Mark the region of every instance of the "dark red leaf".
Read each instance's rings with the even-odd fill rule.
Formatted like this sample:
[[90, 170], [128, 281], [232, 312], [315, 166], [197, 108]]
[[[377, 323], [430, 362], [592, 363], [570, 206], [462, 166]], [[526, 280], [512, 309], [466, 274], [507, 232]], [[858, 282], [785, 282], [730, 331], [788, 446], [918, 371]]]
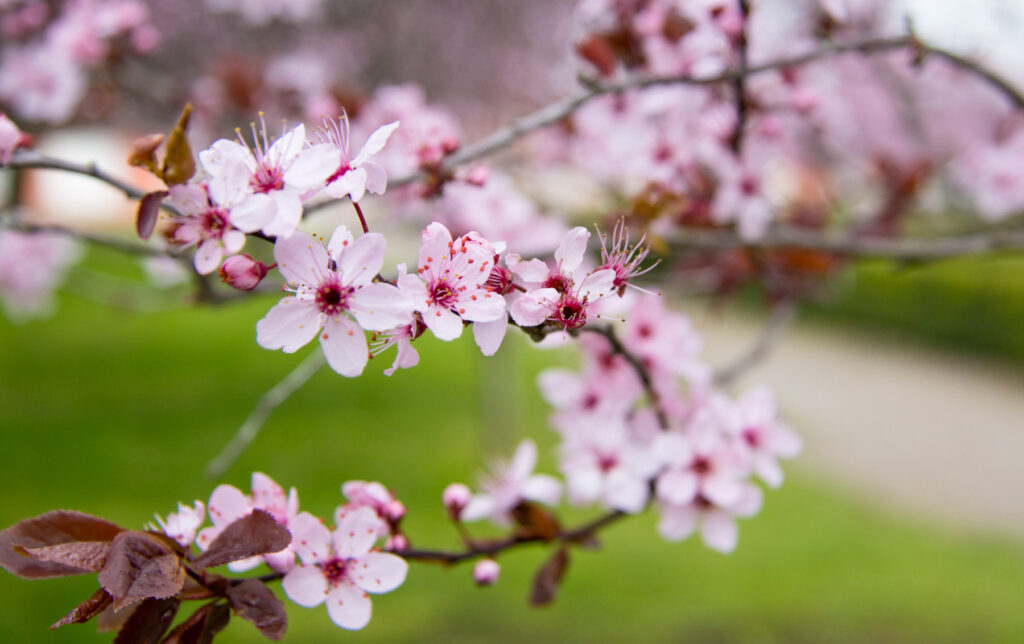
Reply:
[[150, 134], [139, 138], [132, 142], [129, 156], [127, 160], [128, 164], [132, 166], [141, 167], [145, 168], [157, 175], [159, 167], [156, 157], [156, 150], [162, 144], [166, 137], [162, 134]]
[[549, 541], [557, 537], [560, 532], [560, 527], [558, 521], [552, 513], [539, 505], [527, 501], [523, 501], [513, 508], [512, 515], [519, 527], [518, 536], [525, 538], [538, 538]]
[[594, 35], [576, 45], [576, 53], [596, 67], [601, 75], [608, 77], [615, 72], [617, 64], [617, 56], [615, 50], [607, 40], [601, 36]]
[[101, 588], [94, 593], [91, 597], [80, 604], [60, 620], [52, 625], [49, 629], [53, 630], [65, 625], [73, 623], [83, 623], [88, 621], [99, 614], [111, 604], [111, 597], [105, 590]]
[[34, 548], [24, 548], [20, 546], [15, 546], [16, 550], [24, 553], [40, 561], [55, 563], [72, 567], [84, 572], [98, 572], [103, 566], [111, 546], [110, 542], [104, 541], [80, 541]]
[[291, 533], [268, 513], [257, 508], [250, 514], [230, 524], [217, 536], [204, 553], [194, 560], [194, 565], [199, 568], [211, 567], [259, 555], [276, 552], [285, 549], [291, 543]]
[[144, 240], [148, 239], [154, 231], [158, 220], [161, 203], [169, 194], [167, 191], [156, 191], [145, 194], [140, 201], [137, 213], [136, 227], [138, 236]]
[[284, 605], [264, 583], [257, 579], [250, 578], [237, 585], [233, 586], [226, 592], [232, 609], [237, 615], [253, 623], [269, 640], [279, 640], [284, 636], [287, 626], [287, 617]]
[[220, 602], [208, 603], [196, 611], [186, 620], [173, 629], [164, 640], [162, 644], [208, 644], [213, 641], [214, 636], [226, 627], [230, 619], [230, 611], [227, 604]]
[[[80, 541], [109, 541], [124, 530], [116, 525], [98, 518], [74, 511], [58, 510], [21, 521], [0, 532], [0, 566], [12, 574], [25, 578], [42, 578], [80, 574], [86, 571], [59, 563], [41, 561], [24, 554], [24, 550]], [[23, 551], [15, 550], [18, 545]]]
[[114, 640], [114, 644], [158, 644], [173, 621], [180, 604], [179, 600], [173, 597], [165, 599], [149, 599], [143, 602], [138, 606], [127, 620]]
[[530, 602], [534, 606], [542, 606], [551, 603], [555, 598], [569, 563], [569, 557], [568, 550], [563, 547], [558, 550], [538, 571], [534, 579]]
[[184, 585], [185, 573], [181, 558], [168, 544], [148, 533], [140, 531], [125, 531], [115, 537], [105, 565], [99, 573], [99, 582], [113, 597], [115, 610], [120, 610], [124, 607], [137, 601], [150, 598], [161, 599], [174, 596]]

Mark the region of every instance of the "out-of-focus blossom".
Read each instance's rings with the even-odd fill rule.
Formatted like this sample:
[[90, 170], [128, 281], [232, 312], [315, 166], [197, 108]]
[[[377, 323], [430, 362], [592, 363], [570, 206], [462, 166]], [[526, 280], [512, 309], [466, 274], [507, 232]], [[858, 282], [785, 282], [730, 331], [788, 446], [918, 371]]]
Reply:
[[21, 131], [15, 123], [0, 111], [0, 167], [9, 163], [15, 150], [28, 143], [29, 137]]
[[0, 229], [0, 303], [8, 315], [18, 321], [36, 317], [42, 317], [50, 313], [54, 304], [53, 292], [63, 280], [68, 270], [82, 256], [79, 243], [64, 235], [49, 233], [25, 233]]
[[276, 20], [297, 23], [307, 21], [315, 18], [321, 13], [323, 0], [205, 0], [205, 5], [214, 12], [227, 12], [236, 13], [252, 24], [257, 25], [265, 25]]
[[474, 566], [473, 573], [474, 580], [478, 586], [490, 586], [496, 583], [500, 575], [500, 565], [493, 559], [487, 559], [479, 560]]
[[353, 202], [358, 202], [367, 191], [379, 195], [385, 192], [387, 184], [387, 174], [383, 166], [369, 159], [381, 151], [394, 131], [400, 126], [398, 121], [382, 126], [373, 132], [355, 157], [350, 157], [350, 133], [348, 116], [343, 114], [337, 121], [325, 118], [320, 133], [321, 140], [332, 145], [338, 149], [341, 155], [339, 167], [326, 180], [325, 193], [334, 198], [350, 197]]
[[161, 531], [185, 548], [189, 548], [196, 537], [196, 532], [205, 519], [205, 505], [197, 499], [192, 508], [178, 502], [178, 511], [169, 515], [166, 520], [155, 514], [155, 519]]
[[537, 501], [552, 505], [557, 503], [561, 496], [561, 484], [553, 476], [533, 474], [537, 458], [537, 446], [532, 440], [526, 439], [519, 445], [511, 462], [494, 464], [490, 476], [481, 481], [482, 493], [473, 496], [462, 512], [462, 519], [466, 521], [475, 521], [486, 517], [500, 525], [508, 525], [511, 511], [524, 500]]

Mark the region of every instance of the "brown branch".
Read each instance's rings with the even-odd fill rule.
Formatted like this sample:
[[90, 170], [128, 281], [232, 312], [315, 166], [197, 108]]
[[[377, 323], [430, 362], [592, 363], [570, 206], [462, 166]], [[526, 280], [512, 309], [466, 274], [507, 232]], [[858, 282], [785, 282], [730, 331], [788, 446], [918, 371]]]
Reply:
[[[24, 169], [52, 169], [92, 177], [117, 189], [130, 199], [137, 200], [142, 198], [146, 192], [119, 179], [99, 168], [96, 163], [80, 164], [48, 156], [33, 150], [22, 149], [16, 151], [10, 162], [6, 167]], [[165, 204], [163, 208], [171, 212], [178, 212], [172, 207]]]
[[100, 246], [126, 254], [150, 257], [163, 256], [177, 259], [181, 255], [170, 249], [161, 249], [141, 244], [73, 229], [53, 224], [39, 224], [22, 221], [12, 218], [0, 227], [6, 229], [29, 233], [56, 233], [79, 239]]
[[742, 18], [741, 30], [737, 40], [738, 65], [737, 75], [733, 82], [734, 98], [736, 105], [736, 112], [737, 120], [729, 143], [732, 150], [737, 156], [741, 155], [742, 145], [748, 110], [748, 105], [746, 93], [746, 81], [749, 62], [748, 57], [748, 44], [747, 31], [749, 19], [750, 7], [748, 0], [738, 0], [739, 7]]
[[658, 420], [660, 428], [666, 431], [669, 427], [669, 422], [661, 403], [659, 394], [654, 387], [650, 372], [645, 364], [622, 344], [611, 325], [602, 325], [598, 326], [585, 326], [580, 329], [581, 332], [591, 332], [604, 336], [609, 342], [613, 353], [620, 355], [628, 362], [635, 372], [639, 379]]
[[744, 247], [752, 249], [801, 249], [828, 252], [850, 257], [881, 258], [902, 261], [933, 261], [997, 251], [1024, 251], [1024, 229], [1007, 229], [930, 239], [914, 238], [854, 237], [847, 233], [834, 233], [787, 227], [770, 229], [760, 240], [744, 241], [734, 231], [685, 229], [666, 238], [672, 250], [724, 250]]

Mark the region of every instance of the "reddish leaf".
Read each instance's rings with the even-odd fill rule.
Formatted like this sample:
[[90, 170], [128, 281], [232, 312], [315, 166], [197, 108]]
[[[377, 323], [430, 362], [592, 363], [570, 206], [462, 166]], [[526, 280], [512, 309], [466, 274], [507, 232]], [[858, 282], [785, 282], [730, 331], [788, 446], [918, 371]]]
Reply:
[[138, 236], [142, 239], [146, 240], [151, 236], [156, 226], [162, 201], [170, 194], [166, 191], [154, 191], [147, 194], [140, 200], [137, 215], [136, 227]]
[[284, 636], [287, 626], [287, 617], [284, 605], [264, 583], [254, 578], [250, 578], [237, 585], [233, 586], [226, 592], [232, 609], [237, 615], [251, 622], [268, 638], [272, 640], [279, 640]]
[[158, 644], [173, 621], [181, 601], [175, 598], [165, 599], [148, 599], [138, 606], [127, 620], [114, 640], [114, 644]]
[[111, 604], [111, 597], [105, 590], [101, 588], [94, 593], [91, 597], [80, 604], [65, 616], [57, 622], [50, 626], [50, 630], [54, 630], [62, 626], [73, 623], [83, 623], [88, 621], [99, 614]]
[[194, 565], [200, 569], [219, 565], [259, 555], [276, 552], [285, 549], [291, 543], [291, 533], [268, 513], [257, 508], [250, 514], [228, 525], [210, 545], [204, 553], [194, 560]]
[[512, 510], [512, 516], [520, 527], [518, 533], [520, 537], [529, 538], [538, 538], [549, 541], [557, 537], [560, 531], [559, 523], [551, 512], [534, 503], [523, 501]]
[[153, 535], [140, 531], [125, 531], [115, 537], [106, 563], [99, 574], [99, 582], [113, 597], [115, 610], [120, 610], [124, 607], [137, 601], [150, 598], [161, 599], [174, 596], [184, 585], [185, 573], [180, 555], [175, 552], [165, 543]]
[[83, 572], [98, 572], [103, 566], [111, 546], [110, 542], [104, 541], [80, 541], [34, 548], [24, 548], [20, 546], [15, 546], [16, 551], [22, 552], [40, 561], [61, 564], [75, 568]]
[[[42, 578], [82, 574], [83, 570], [63, 564], [38, 560], [24, 554], [23, 550], [81, 541], [110, 541], [124, 529], [111, 523], [92, 516], [72, 511], [58, 510], [20, 521], [0, 533], [0, 565], [10, 573], [25, 578]], [[15, 546], [21, 547], [22, 551], [16, 550]]]
[[158, 134], [150, 134], [139, 138], [132, 142], [129, 156], [127, 160], [128, 164], [132, 166], [145, 168], [156, 174], [158, 173], [158, 163], [156, 157], [156, 150], [165, 139], [165, 135], [157, 133]]
[[615, 72], [617, 64], [617, 59], [616, 52], [608, 41], [600, 35], [594, 35], [576, 45], [576, 53], [596, 67], [602, 76], [610, 76]]
[[162, 171], [162, 177], [167, 185], [184, 184], [195, 174], [196, 168], [190, 145], [187, 138], [186, 133], [192, 109], [191, 104], [186, 104], [178, 121], [166, 140], [165, 155]]
[[206, 605], [197, 610], [186, 620], [173, 629], [164, 640], [162, 644], [208, 644], [213, 640], [214, 636], [226, 627], [230, 619], [230, 612], [227, 604], [220, 602], [214, 602]]
[[558, 550], [538, 571], [534, 579], [530, 602], [534, 606], [542, 606], [551, 603], [555, 598], [569, 563], [568, 550], [563, 547]]

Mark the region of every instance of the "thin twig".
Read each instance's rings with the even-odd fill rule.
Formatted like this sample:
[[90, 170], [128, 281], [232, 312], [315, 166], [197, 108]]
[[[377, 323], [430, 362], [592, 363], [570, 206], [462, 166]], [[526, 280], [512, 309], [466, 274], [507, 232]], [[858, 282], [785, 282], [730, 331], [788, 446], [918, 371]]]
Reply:
[[786, 329], [795, 316], [796, 308], [792, 302], [782, 302], [775, 307], [762, 332], [753, 345], [748, 348], [743, 354], [715, 372], [714, 379], [715, 384], [722, 387], [730, 385], [739, 377], [767, 357]]
[[56, 233], [79, 239], [100, 246], [126, 254], [150, 257], [162, 256], [176, 258], [180, 255], [170, 249], [161, 249], [141, 244], [69, 228], [53, 224], [40, 224], [23, 221], [14, 218], [10, 218], [2, 224], [1, 228], [29, 233]]
[[605, 337], [609, 342], [613, 353], [620, 355], [628, 362], [635, 372], [642, 385], [649, 402], [655, 413], [661, 429], [665, 430], [669, 428], [668, 418], [661, 404], [659, 393], [654, 387], [650, 372], [643, 361], [626, 348], [621, 342], [611, 325], [600, 325], [598, 326], [584, 326], [579, 330], [599, 334]]
[[762, 249], [801, 249], [828, 252], [850, 257], [881, 258], [903, 261], [932, 261], [1001, 251], [1024, 251], [1024, 229], [1003, 229], [967, 235], [960, 235], [930, 239], [910, 238], [855, 237], [847, 233], [834, 233], [787, 227], [779, 227], [770, 230], [760, 239], [748, 241], [742, 240], [735, 231], [686, 229], [674, 233], [666, 239], [673, 250], [723, 250], [739, 248]]
[[248, 417], [229, 442], [216, 457], [209, 462], [206, 469], [207, 475], [212, 478], [219, 478], [254, 440], [265, 422], [275, 409], [289, 398], [293, 393], [304, 385], [324, 364], [323, 351], [315, 350], [284, 378], [264, 394]]
[[748, 54], [748, 39], [747, 35], [750, 7], [748, 0], [738, 0], [742, 21], [741, 29], [737, 39], [737, 46], [738, 62], [737, 75], [733, 82], [734, 98], [736, 106], [736, 121], [730, 141], [730, 147], [737, 156], [741, 155], [744, 132], [746, 124], [748, 109], [746, 86], [747, 70], [749, 65]]

